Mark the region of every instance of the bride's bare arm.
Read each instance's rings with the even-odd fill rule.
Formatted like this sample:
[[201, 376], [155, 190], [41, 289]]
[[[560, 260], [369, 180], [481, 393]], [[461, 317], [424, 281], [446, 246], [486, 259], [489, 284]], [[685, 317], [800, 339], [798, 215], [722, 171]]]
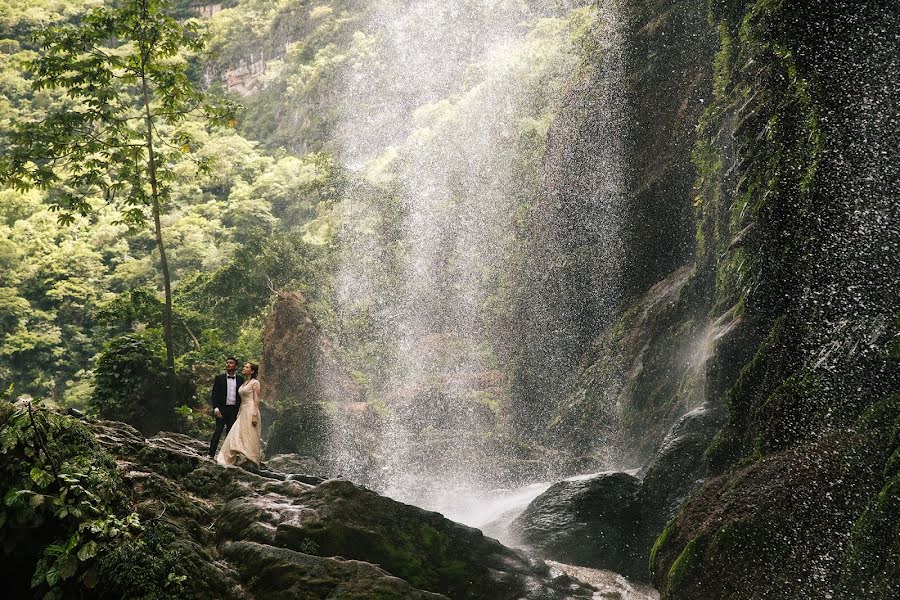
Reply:
[[260, 383], [255, 379], [251, 387], [253, 395], [254, 405], [254, 409], [252, 414], [252, 418], [251, 422], [253, 426], [257, 425], [259, 417], [260, 387]]

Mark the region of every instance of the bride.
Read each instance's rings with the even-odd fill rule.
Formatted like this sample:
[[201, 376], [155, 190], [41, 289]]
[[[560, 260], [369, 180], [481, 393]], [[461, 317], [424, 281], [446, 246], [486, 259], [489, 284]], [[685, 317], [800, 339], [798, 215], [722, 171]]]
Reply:
[[241, 400], [239, 411], [235, 424], [230, 429], [217, 457], [217, 462], [222, 465], [239, 465], [248, 461], [258, 466], [261, 458], [259, 412], [260, 384], [257, 378], [258, 370], [258, 365], [249, 362], [244, 365], [242, 372], [245, 381], [238, 390]]

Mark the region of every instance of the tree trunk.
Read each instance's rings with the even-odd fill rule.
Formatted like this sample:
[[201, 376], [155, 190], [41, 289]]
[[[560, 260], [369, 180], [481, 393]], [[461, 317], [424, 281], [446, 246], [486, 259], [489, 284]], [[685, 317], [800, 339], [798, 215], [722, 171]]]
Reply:
[[156, 168], [156, 162], [153, 141], [153, 122], [150, 107], [148, 87], [144, 71], [145, 57], [142, 52], [141, 83], [146, 118], [146, 145], [148, 152], [148, 167], [151, 189], [151, 204], [156, 240], [160, 258], [160, 265], [163, 278], [165, 300], [163, 314], [164, 339], [166, 350], [167, 384], [167, 395], [171, 406], [174, 407], [176, 403], [175, 355], [174, 350], [172, 297], [170, 275], [163, 240], [161, 225], [161, 211]]

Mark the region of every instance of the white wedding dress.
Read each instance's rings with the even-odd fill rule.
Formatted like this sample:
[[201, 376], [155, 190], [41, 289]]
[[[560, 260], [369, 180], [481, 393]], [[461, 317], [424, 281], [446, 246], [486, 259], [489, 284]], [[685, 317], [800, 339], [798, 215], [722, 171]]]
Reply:
[[[259, 466], [261, 458], [259, 409], [260, 385], [256, 379], [250, 379], [237, 390], [241, 399], [241, 403], [236, 421], [229, 431], [217, 456], [217, 462], [222, 465], [238, 465], [249, 460]], [[252, 425], [255, 419], [256, 425]]]

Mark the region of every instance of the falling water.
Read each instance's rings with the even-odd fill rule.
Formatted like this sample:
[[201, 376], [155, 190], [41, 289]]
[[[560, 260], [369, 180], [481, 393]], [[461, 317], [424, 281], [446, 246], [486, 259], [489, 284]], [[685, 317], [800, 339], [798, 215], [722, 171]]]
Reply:
[[[337, 137], [345, 164], [359, 182], [342, 204], [341, 255], [336, 298], [343, 323], [364, 323], [365, 339], [380, 346], [375, 353], [388, 359], [370, 367], [370, 385], [381, 420], [366, 483], [395, 498], [446, 512], [478, 526], [498, 517], [541, 486], [495, 494], [493, 505], [486, 490], [504, 483], [503, 464], [507, 459], [500, 435], [516, 402], [508, 396], [510, 346], [524, 343], [507, 317], [510, 304], [530, 300], [521, 271], [530, 262], [521, 251], [529, 217], [522, 215], [538, 203], [559, 169], [578, 168], [601, 174], [581, 202], [593, 206], [590, 212], [608, 245], [597, 272], [612, 282], [618, 261], [616, 201], [621, 191], [621, 138], [608, 126], [601, 156], [584, 156], [584, 164], [560, 164], [542, 157], [554, 113], [581, 65], [573, 39], [579, 26], [599, 19], [605, 32], [617, 31], [616, 11], [579, 3], [478, 0], [407, 2], [373, 2], [366, 29], [354, 37], [358, 57], [341, 81], [341, 127]], [[604, 123], [612, 124], [621, 102], [622, 54], [610, 33], [606, 40], [606, 77], [597, 109], [610, 112]], [[338, 422], [332, 442], [343, 473], [358, 473], [360, 457], [346, 453], [348, 425]], [[610, 288], [600, 280], [597, 290]]]

